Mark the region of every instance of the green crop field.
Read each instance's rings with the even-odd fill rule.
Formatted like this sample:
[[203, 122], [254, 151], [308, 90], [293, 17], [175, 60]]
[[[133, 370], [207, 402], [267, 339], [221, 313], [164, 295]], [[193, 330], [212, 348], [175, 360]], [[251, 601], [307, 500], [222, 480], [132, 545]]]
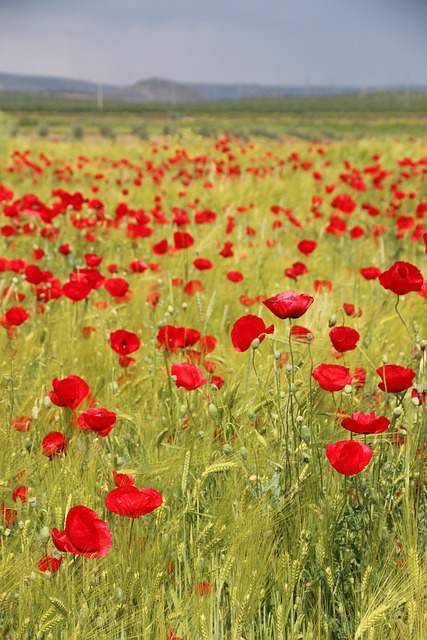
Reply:
[[270, 101], [271, 108], [254, 101], [227, 113], [222, 105], [178, 107], [183, 117], [171, 119], [171, 109], [115, 114], [110, 104], [105, 113], [43, 113], [43, 106], [4, 101], [0, 132], [0, 636], [6, 640], [158, 640], [417, 640], [427, 637], [426, 343], [427, 167], [425, 97], [411, 96], [407, 114], [390, 98], [364, 98], [373, 108], [359, 113], [357, 100], [344, 97], [333, 112], [327, 99], [312, 99], [312, 111], [300, 112], [302, 100]]

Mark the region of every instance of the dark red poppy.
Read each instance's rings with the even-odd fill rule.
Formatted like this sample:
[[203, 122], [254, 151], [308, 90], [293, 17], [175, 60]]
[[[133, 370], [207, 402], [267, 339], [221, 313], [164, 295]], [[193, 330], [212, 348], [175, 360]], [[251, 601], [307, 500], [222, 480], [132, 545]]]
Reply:
[[107, 436], [114, 427], [117, 416], [115, 412], [104, 408], [92, 408], [83, 412], [78, 419], [78, 423], [81, 428], [90, 430], [102, 437]]
[[11, 308], [2, 316], [1, 320], [1, 324], [6, 327], [19, 326], [25, 322], [30, 316], [26, 309], [22, 307], [17, 306]]
[[280, 293], [263, 301], [263, 304], [276, 316], [281, 319], [291, 318], [296, 319], [304, 315], [307, 310], [314, 301], [313, 297], [306, 294], [298, 294], [293, 291], [285, 291], [287, 292]]
[[366, 371], [364, 368], [360, 367], [356, 367], [352, 376], [353, 380], [356, 384], [356, 387], [361, 388], [364, 386], [366, 379]]
[[152, 247], [152, 250], [155, 255], [163, 255], [167, 253], [169, 248], [168, 246], [168, 242], [165, 238], [157, 243]]
[[350, 215], [354, 211], [356, 207], [356, 203], [354, 201], [350, 196], [346, 194], [338, 195], [331, 200], [331, 206], [348, 215]]
[[260, 343], [265, 339], [266, 335], [274, 332], [274, 326], [273, 324], [267, 327], [262, 319], [257, 316], [249, 314], [239, 318], [234, 324], [230, 336], [234, 349], [239, 352], [243, 352], [249, 349], [254, 339], [258, 339]]
[[378, 416], [373, 412], [369, 413], [355, 412], [350, 416], [343, 419], [341, 423], [342, 427], [352, 432], [362, 434], [376, 434], [384, 432], [387, 430], [390, 424], [390, 420], [383, 416]]
[[140, 348], [140, 340], [138, 336], [134, 333], [126, 330], [121, 329], [115, 331], [110, 334], [110, 346], [117, 354], [122, 355], [128, 355], [136, 351]]
[[154, 489], [150, 488], [145, 488], [139, 489], [132, 485], [127, 484], [118, 487], [107, 494], [105, 501], [105, 505], [109, 511], [126, 517], [135, 518], [145, 515], [160, 507], [163, 501], [162, 495]]
[[333, 468], [340, 473], [346, 475], [352, 475], [357, 474], [363, 470], [369, 463], [372, 457], [373, 453], [372, 449], [366, 445], [355, 440], [345, 440], [326, 445], [326, 455]]
[[312, 375], [313, 377], [318, 383], [321, 388], [327, 391], [334, 392], [342, 390], [346, 385], [351, 384], [352, 377], [348, 368], [340, 365], [326, 364], [320, 364], [313, 370]]
[[74, 375], [70, 375], [63, 379], [56, 378], [52, 381], [53, 391], [49, 392], [48, 394], [52, 402], [58, 406], [66, 406], [73, 410], [75, 410], [86, 397], [89, 392], [89, 387], [85, 381], [79, 377]]
[[413, 370], [399, 365], [388, 364], [380, 367], [376, 370], [382, 381], [378, 386], [382, 391], [386, 391], [389, 393], [397, 393], [405, 390], [412, 386], [413, 380], [416, 374]]
[[177, 363], [171, 366], [171, 375], [175, 377], [175, 383], [178, 388], [182, 387], [188, 390], [194, 390], [205, 384], [209, 380], [201, 374], [202, 373], [198, 367], [191, 363]]
[[42, 556], [42, 557], [38, 563], [38, 568], [41, 572], [46, 573], [56, 573], [59, 569], [61, 565], [62, 561], [62, 557], [57, 558], [50, 554]]
[[6, 526], [13, 524], [14, 524], [18, 514], [18, 510], [5, 507], [4, 503], [0, 503], [0, 512], [3, 517]]
[[43, 454], [47, 456], [51, 461], [55, 455], [60, 455], [66, 453], [68, 447], [69, 441], [61, 432], [55, 431], [51, 432], [44, 437], [42, 441]]
[[212, 582], [200, 582], [196, 584], [195, 589], [195, 594], [201, 596], [211, 595], [213, 591], [213, 587], [211, 583]]
[[113, 297], [123, 297], [128, 291], [129, 287], [129, 283], [124, 279], [119, 277], [115, 278], [107, 278], [104, 282], [104, 287], [109, 294]]
[[134, 485], [135, 483], [135, 478], [134, 476], [130, 474], [120, 473], [113, 470], [113, 475], [114, 481], [117, 487], [119, 487], [127, 485]]
[[112, 535], [107, 523], [99, 518], [95, 511], [84, 506], [79, 505], [72, 508], [67, 514], [65, 529], [61, 532], [56, 528], [52, 529], [51, 535], [53, 543], [58, 550], [92, 558], [101, 558], [106, 556], [112, 544]]
[[146, 271], [149, 267], [147, 263], [146, 264], [143, 260], [137, 259], [133, 259], [129, 264], [129, 270], [133, 273], [142, 273]]
[[343, 326], [339, 326], [331, 329], [329, 336], [334, 347], [338, 352], [343, 353], [353, 350], [356, 348], [358, 340], [360, 339], [360, 335], [355, 329], [348, 327]]
[[384, 288], [389, 290], [398, 295], [404, 295], [410, 292], [422, 291], [424, 280], [422, 274], [416, 266], [410, 263], [401, 261], [397, 261], [387, 270], [382, 273], [379, 277], [379, 282]]

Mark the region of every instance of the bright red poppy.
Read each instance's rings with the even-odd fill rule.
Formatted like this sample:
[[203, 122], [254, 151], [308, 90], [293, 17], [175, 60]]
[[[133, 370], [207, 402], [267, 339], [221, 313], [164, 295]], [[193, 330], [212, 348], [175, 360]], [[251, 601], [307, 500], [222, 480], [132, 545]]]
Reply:
[[346, 475], [352, 475], [357, 474], [363, 470], [369, 463], [372, 457], [373, 453], [372, 449], [366, 445], [355, 440], [345, 440], [326, 445], [326, 455], [333, 468], [340, 473]]
[[145, 488], [139, 489], [131, 484], [127, 484], [118, 487], [107, 494], [105, 501], [105, 505], [109, 511], [126, 517], [135, 518], [145, 515], [160, 507], [163, 501], [162, 495], [154, 489], [150, 488]]
[[104, 287], [109, 294], [113, 297], [123, 297], [128, 291], [129, 287], [129, 283], [124, 279], [119, 277], [115, 278], [109, 278], [104, 281]]
[[27, 432], [30, 430], [31, 426], [32, 418], [28, 416], [20, 416], [22, 417], [16, 419], [12, 419], [11, 423], [16, 430], [22, 432]]
[[65, 529], [61, 532], [56, 528], [52, 529], [51, 533], [53, 543], [58, 550], [92, 558], [101, 558], [106, 556], [112, 544], [112, 535], [107, 523], [99, 518], [95, 511], [84, 506], [79, 505], [72, 508], [67, 514]]
[[87, 396], [89, 393], [89, 387], [85, 381], [76, 375], [70, 375], [63, 379], [54, 378], [52, 382], [53, 390], [48, 393], [48, 395], [52, 402], [58, 406], [66, 406], [73, 410], [75, 410]]
[[413, 380], [416, 374], [413, 370], [399, 365], [388, 364], [380, 367], [376, 370], [382, 381], [378, 386], [382, 391], [386, 391], [389, 393], [397, 393], [405, 390], [412, 386]]
[[410, 292], [414, 292], [421, 291], [424, 284], [424, 280], [422, 274], [416, 266], [410, 263], [401, 261], [397, 261], [387, 270], [382, 273], [379, 277], [379, 282], [384, 288], [389, 290], [398, 295], [404, 295]]
[[383, 416], [378, 416], [373, 412], [369, 413], [355, 412], [351, 416], [343, 419], [341, 423], [342, 427], [352, 432], [362, 434], [376, 434], [381, 433], [387, 430], [390, 424], [390, 420]]
[[307, 294], [298, 294], [293, 291], [285, 291], [287, 292], [280, 293], [263, 301], [263, 304], [276, 316], [281, 319], [291, 318], [296, 319], [304, 315], [315, 299]]
[[159, 329], [157, 336], [158, 348], [162, 347], [166, 349], [168, 352], [173, 353], [180, 349], [182, 349], [193, 346], [197, 343], [201, 336], [200, 332], [192, 328], [180, 327], [176, 327], [172, 325], [165, 325]]
[[257, 316], [250, 314], [240, 317], [234, 324], [230, 336], [234, 349], [239, 352], [243, 352], [249, 349], [254, 339], [258, 339], [261, 343], [265, 338], [267, 334], [272, 334], [274, 331], [274, 326], [273, 324], [267, 327], [262, 319]]
[[182, 387], [188, 390], [194, 390], [205, 384], [209, 380], [202, 375], [202, 373], [198, 367], [191, 363], [178, 363], [171, 366], [171, 375], [175, 377], [175, 383], [178, 388]]
[[321, 388], [327, 391], [334, 392], [342, 390], [346, 385], [351, 384], [352, 377], [348, 368], [340, 365], [328, 364], [320, 364], [313, 370], [312, 375], [313, 377], [318, 383]]
[[315, 339], [311, 330], [305, 327], [297, 325], [293, 325], [291, 329], [291, 338], [295, 341], [303, 344], [307, 344]]
[[75, 302], [80, 301], [87, 298], [92, 291], [92, 287], [86, 279], [81, 280], [69, 281], [65, 283], [62, 287], [62, 291], [65, 296]]
[[110, 334], [110, 345], [113, 350], [119, 355], [128, 355], [136, 351], [140, 348], [140, 338], [134, 333], [126, 330], [120, 329], [115, 331]]
[[366, 267], [364, 268], [360, 268], [359, 273], [367, 280], [373, 280], [378, 279], [382, 272], [378, 267]]
[[317, 248], [318, 244], [316, 241], [312, 240], [303, 240], [299, 242], [297, 246], [298, 250], [306, 256], [310, 255], [313, 251]]
[[17, 306], [11, 308], [2, 316], [1, 320], [1, 324], [7, 327], [18, 326], [24, 323], [30, 316], [26, 309], [22, 307]]
[[360, 339], [360, 335], [355, 329], [348, 327], [343, 326], [339, 326], [331, 329], [329, 336], [334, 347], [338, 352], [343, 353], [353, 350], [356, 348], [358, 340]]
[[115, 412], [104, 408], [92, 408], [83, 412], [78, 419], [78, 423], [81, 428], [93, 431], [99, 436], [104, 437], [110, 433], [114, 426], [117, 416]]
[[210, 260], [202, 258], [196, 258], [193, 262], [194, 267], [199, 270], [203, 271], [206, 270], [210, 270], [212, 269], [214, 265], [213, 264]]

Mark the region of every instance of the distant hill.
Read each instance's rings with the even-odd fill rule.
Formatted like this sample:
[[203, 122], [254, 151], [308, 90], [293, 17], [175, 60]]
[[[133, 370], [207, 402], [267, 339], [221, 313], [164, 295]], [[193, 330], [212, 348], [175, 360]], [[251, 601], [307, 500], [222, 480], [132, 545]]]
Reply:
[[186, 85], [158, 78], [146, 79], [128, 87], [111, 93], [109, 97], [126, 101], [143, 102], [164, 102], [168, 103], [183, 102], [197, 102], [204, 98], [197, 90]]
[[146, 79], [129, 86], [121, 86], [59, 77], [24, 75], [0, 73], [0, 92], [32, 94], [45, 94], [58, 95], [71, 99], [94, 97], [101, 91], [105, 99], [112, 99], [121, 101], [174, 103], [179, 102], [197, 102], [201, 100], [221, 101], [255, 97], [306, 96], [319, 96], [324, 95], [386, 92], [391, 93], [403, 92], [420, 93], [427, 93], [427, 85], [410, 86], [404, 85], [360, 87], [352, 86], [303, 85], [299, 86], [279, 85], [267, 85], [244, 83], [181, 83], [159, 78]]

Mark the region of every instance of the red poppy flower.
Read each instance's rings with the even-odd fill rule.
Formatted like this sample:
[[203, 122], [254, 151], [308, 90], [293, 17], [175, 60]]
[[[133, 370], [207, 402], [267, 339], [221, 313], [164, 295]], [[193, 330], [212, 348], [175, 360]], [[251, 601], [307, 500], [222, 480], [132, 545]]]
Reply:
[[12, 493], [12, 498], [15, 503], [19, 498], [23, 504], [27, 501], [27, 492], [28, 488], [22, 485], [16, 488], [15, 488], [13, 492]]
[[16, 306], [11, 308], [2, 316], [1, 321], [1, 325], [8, 327], [14, 326], [18, 326], [24, 323], [30, 316], [30, 315], [25, 308]]
[[171, 375], [176, 377], [175, 383], [178, 388], [183, 387], [188, 390], [194, 390], [205, 384], [209, 380], [203, 376], [199, 368], [193, 364], [189, 363], [172, 364], [171, 371]]
[[58, 571], [61, 565], [62, 561], [62, 557], [58, 558], [50, 554], [49, 554], [42, 557], [38, 563], [38, 568], [41, 572], [45, 573], [49, 572], [50, 573], [54, 573]]
[[108, 493], [105, 499], [105, 505], [107, 509], [116, 514], [132, 518], [136, 518], [149, 513], [160, 507], [163, 501], [162, 495], [154, 489], [150, 488], [145, 488], [139, 489], [132, 485], [126, 484], [115, 489]]
[[212, 269], [214, 265], [213, 264], [210, 260], [202, 258], [198, 258], [193, 261], [193, 263], [194, 267], [199, 270], [203, 271], [204, 270], [208, 270]]
[[226, 274], [227, 279], [231, 281], [232, 282], [237, 283], [243, 280], [244, 278], [243, 274], [241, 272], [237, 271], [231, 271]]
[[129, 474], [120, 473], [113, 470], [113, 475], [114, 481], [117, 487], [119, 487], [127, 485], [134, 485], [135, 483], [135, 478], [133, 475]]
[[137, 259], [133, 259], [129, 264], [129, 268], [132, 273], [142, 273], [146, 271], [149, 267], [147, 263], [146, 264], [143, 260]]
[[103, 256], [98, 256], [97, 254], [87, 253], [85, 255], [84, 253], [84, 258], [88, 267], [96, 267], [100, 265], [103, 260]]
[[343, 353], [353, 350], [356, 348], [358, 340], [360, 339], [360, 335], [355, 329], [348, 327], [343, 326], [339, 326], [331, 329], [329, 336], [334, 347], [338, 352]]
[[70, 299], [74, 301], [80, 301], [88, 297], [92, 290], [92, 288], [88, 281], [86, 279], [82, 280], [69, 281], [62, 286], [62, 291], [65, 296]]
[[[291, 329], [291, 337], [294, 341], [299, 342], [304, 344], [308, 344], [309, 342], [313, 341], [314, 337], [311, 330], [302, 326], [294, 325]], [[310, 340], [307, 336], [311, 335]]]
[[113, 297], [123, 297], [128, 291], [129, 287], [129, 283], [124, 279], [119, 277], [115, 278], [109, 278], [104, 281], [104, 287], [109, 294]]
[[66, 406], [73, 410], [75, 410], [86, 397], [89, 392], [89, 388], [86, 382], [78, 376], [70, 375], [63, 379], [56, 378], [52, 381], [53, 391], [49, 392], [48, 394], [52, 402], [58, 406]]
[[42, 441], [43, 454], [49, 457], [51, 461], [55, 455], [60, 455], [66, 452], [68, 447], [69, 441], [61, 432], [55, 431], [56, 432], [51, 432], [44, 437]]
[[208, 582], [200, 582], [196, 584], [195, 589], [195, 594], [200, 596], [211, 595], [213, 591], [212, 583]]
[[346, 194], [342, 194], [335, 197], [331, 202], [331, 206], [348, 215], [352, 213], [356, 209], [356, 204], [350, 196]]
[[374, 280], [378, 278], [381, 275], [382, 271], [377, 267], [366, 267], [359, 270], [361, 275], [367, 280]]
[[184, 232], [174, 232], [174, 244], [176, 249], [186, 249], [190, 247], [194, 244], [194, 239], [190, 233]]
[[325, 364], [320, 364], [313, 370], [312, 375], [322, 389], [332, 392], [343, 390], [346, 385], [351, 384], [352, 378], [349, 372], [349, 369], [341, 365]]
[[110, 334], [110, 345], [113, 350], [119, 355], [128, 355], [136, 351], [140, 348], [140, 340], [138, 336], [134, 333], [126, 330], [121, 329], [115, 331]]
[[373, 412], [369, 413], [355, 412], [350, 416], [343, 419], [341, 423], [342, 427], [352, 432], [362, 434], [376, 434], [381, 433], [387, 430], [390, 424], [390, 420], [383, 416], [378, 416]]
[[184, 292], [188, 295], [193, 295], [197, 292], [203, 291], [203, 285], [201, 281], [196, 279], [195, 280], [191, 280], [186, 283], [184, 287]]
[[51, 533], [53, 543], [58, 550], [92, 558], [101, 558], [106, 556], [112, 544], [112, 535], [107, 523], [100, 519], [94, 510], [79, 505], [72, 508], [67, 514], [65, 529], [61, 532], [56, 528], [52, 529]]
[[360, 367], [356, 367], [352, 376], [353, 380], [354, 382], [355, 380], [357, 388], [361, 388], [364, 386], [366, 379], [366, 371], [364, 368]]
[[264, 340], [266, 335], [274, 332], [274, 326], [273, 324], [267, 327], [262, 319], [254, 315], [250, 314], [239, 318], [234, 324], [230, 336], [234, 349], [239, 352], [243, 352], [249, 349], [254, 339], [258, 338], [261, 343]]
[[18, 511], [15, 509], [6, 508], [3, 502], [1, 505], [0, 503], [0, 512], [2, 515], [6, 525], [14, 524], [15, 521], [18, 514]]
[[28, 416], [20, 416], [22, 417], [16, 419], [12, 419], [11, 423], [17, 431], [23, 432], [27, 432], [30, 430], [31, 426], [32, 418]]
[[293, 291], [287, 291], [276, 295], [263, 301], [263, 304], [276, 316], [281, 319], [291, 318], [296, 319], [304, 315], [307, 310], [314, 301], [313, 297], [306, 294], [298, 294]]
[[155, 255], [163, 255], [167, 253], [169, 248], [168, 245], [168, 240], [164, 239], [153, 245], [152, 250]]
[[318, 244], [316, 241], [312, 240], [303, 240], [299, 242], [297, 246], [298, 250], [306, 256], [310, 255], [313, 251], [317, 248]]
[[369, 463], [372, 457], [373, 453], [372, 449], [366, 445], [355, 440], [345, 440], [326, 445], [326, 455], [333, 468], [340, 473], [346, 475], [352, 475], [357, 474], [363, 470]]
[[379, 282], [384, 288], [389, 290], [398, 295], [404, 295], [410, 292], [421, 291], [424, 284], [424, 280], [422, 274], [416, 266], [410, 263], [401, 261], [397, 261], [387, 270], [382, 273], [379, 277]]
[[389, 393], [397, 393], [405, 390], [412, 386], [412, 383], [416, 373], [411, 369], [398, 365], [386, 364], [375, 370], [382, 380], [383, 381], [377, 385], [382, 391], [386, 391]]
[[90, 430], [102, 437], [108, 435], [113, 428], [117, 417], [115, 412], [104, 408], [93, 408], [85, 411], [78, 417], [78, 423], [81, 428]]
[[187, 347], [193, 346], [197, 343], [201, 336], [200, 332], [192, 328], [178, 327], [171, 325], [165, 325], [159, 329], [157, 336], [158, 348], [163, 347], [171, 353], [173, 353], [180, 349], [183, 349]]

